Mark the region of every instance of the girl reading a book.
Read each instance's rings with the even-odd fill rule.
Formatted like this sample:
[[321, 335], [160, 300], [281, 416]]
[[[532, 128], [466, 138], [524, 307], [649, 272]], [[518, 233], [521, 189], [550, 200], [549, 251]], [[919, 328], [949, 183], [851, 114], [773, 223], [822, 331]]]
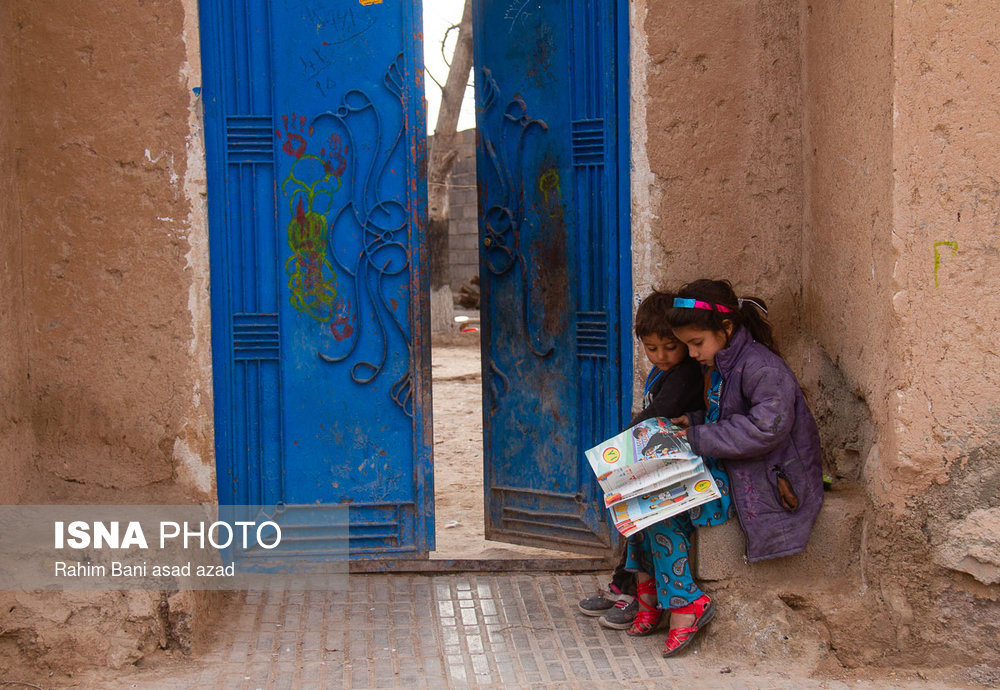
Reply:
[[693, 508], [680, 518], [675, 517], [646, 529], [643, 550], [635, 549], [637, 560], [643, 571], [654, 573], [661, 607], [670, 609], [670, 628], [663, 652], [668, 657], [684, 649], [715, 614], [715, 606], [690, 577], [687, 556], [692, 526], [718, 524], [735, 512], [746, 535], [746, 553], [749, 563], [803, 552], [822, 502], [822, 474], [818, 430], [794, 374], [775, 350], [763, 300], [737, 297], [728, 281], [698, 280], [679, 289], [668, 317], [675, 336], [687, 345], [690, 353], [701, 364], [706, 377], [707, 412], [693, 411], [672, 421], [686, 428], [691, 448], [704, 458], [724, 495], [719, 500]]
[[[652, 366], [645, 381], [641, 411], [633, 417], [628, 426], [633, 427], [646, 419], [674, 417], [702, 406], [701, 373], [699, 365], [688, 356], [687, 348], [674, 337], [667, 316], [673, 307], [674, 294], [655, 290], [640, 303], [635, 315], [634, 329], [643, 351]], [[579, 610], [586, 615], [599, 616], [601, 626], [616, 629], [627, 629], [632, 625], [639, 606], [638, 599], [634, 598], [636, 575], [625, 570], [625, 552], [616, 568], [607, 592], [588, 597], [580, 601]], [[645, 596], [648, 601], [651, 596], [655, 607], [655, 591], [646, 586], [650, 593]], [[642, 439], [643, 445], [649, 440]]]

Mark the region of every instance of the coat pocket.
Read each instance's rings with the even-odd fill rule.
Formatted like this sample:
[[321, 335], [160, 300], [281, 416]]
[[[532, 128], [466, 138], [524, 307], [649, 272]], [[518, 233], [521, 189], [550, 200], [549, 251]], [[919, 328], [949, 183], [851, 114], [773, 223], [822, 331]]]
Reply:
[[774, 465], [771, 470], [772, 478], [772, 484], [775, 490], [776, 496], [781, 506], [790, 512], [796, 511], [799, 506], [799, 498], [791, 482], [780, 465]]

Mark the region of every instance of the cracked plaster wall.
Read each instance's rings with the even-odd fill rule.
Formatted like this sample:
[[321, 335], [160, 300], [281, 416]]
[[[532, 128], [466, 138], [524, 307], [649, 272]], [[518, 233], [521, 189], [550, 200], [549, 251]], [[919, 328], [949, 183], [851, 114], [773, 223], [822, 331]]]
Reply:
[[951, 644], [972, 663], [1000, 663], [1000, 537], [995, 530], [1000, 514], [1000, 362], [996, 338], [1000, 326], [1000, 158], [1000, 46], [997, 39], [1000, 9], [995, 2], [977, 0], [964, 3], [895, 3], [893, 21], [894, 50], [893, 235], [895, 258], [892, 306], [898, 325], [890, 342], [890, 428], [885, 431], [893, 451], [870, 470], [872, 492], [892, 506], [898, 522], [880, 528], [911, 537], [901, 550], [909, 578], [901, 608], [913, 607], [915, 619], [932, 623], [912, 626], [912, 636], [934, 651], [936, 639], [954, 639], [952, 629], [965, 632]]
[[[843, 3], [803, 2], [806, 190], [803, 291], [808, 328], [844, 374], [854, 393], [868, 405], [877, 428], [876, 440], [863, 465], [870, 496], [886, 511], [885, 519], [928, 520], [925, 532], [967, 534], [972, 527], [959, 524], [969, 512], [988, 507], [984, 489], [1000, 482], [1000, 461], [995, 440], [1000, 428], [1000, 357], [995, 341], [1000, 301], [996, 278], [1000, 253], [1000, 157], [994, 142], [1000, 131], [1000, 55], [994, 29], [1000, 19], [1000, 9], [992, 2], [872, 4], [858, 0]], [[952, 543], [950, 561], [962, 562]], [[969, 548], [982, 548], [973, 537]]]
[[[895, 49], [894, 229], [893, 242], [896, 255], [893, 307], [900, 327], [891, 354], [896, 365], [891, 402], [897, 453], [885, 460], [877, 479], [896, 503], [946, 481], [953, 465], [976, 449], [994, 443], [1000, 431], [1000, 353], [995, 338], [1000, 326], [1000, 293], [997, 276], [1000, 269], [1000, 108], [1000, 47], [996, 34], [1000, 11], [995, 2], [981, 0], [965, 3], [897, 3], [894, 19]], [[991, 461], [1000, 473], [1000, 459], [993, 452]]]
[[855, 0], [843, 3], [818, 2], [802, 4], [804, 121], [803, 156], [805, 182], [803, 244], [803, 311], [809, 336], [815, 339], [842, 373], [846, 390], [863, 403], [878, 430], [881, 453], [872, 450], [874, 439], [867, 435], [850, 448], [855, 456], [845, 478], [856, 481], [861, 477], [861, 464], [891, 455], [889, 372], [891, 348], [887, 345], [896, 324], [891, 308], [894, 250], [892, 243], [892, 7], [888, 4]]

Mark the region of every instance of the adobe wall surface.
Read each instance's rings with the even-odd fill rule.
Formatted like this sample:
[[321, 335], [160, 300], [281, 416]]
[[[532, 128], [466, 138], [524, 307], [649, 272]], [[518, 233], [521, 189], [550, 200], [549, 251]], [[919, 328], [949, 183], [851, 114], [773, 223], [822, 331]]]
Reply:
[[870, 472], [872, 493], [891, 507], [897, 520], [880, 524], [880, 536], [906, 546], [896, 559], [907, 561], [902, 573], [908, 585], [895, 594], [897, 612], [912, 609], [910, 650], [938, 649], [931, 643], [963, 633], [953, 644], [972, 662], [1000, 663], [1000, 410], [1000, 370], [996, 339], [1000, 316], [1000, 293], [997, 276], [1000, 265], [1000, 154], [995, 141], [1000, 131], [1000, 81], [995, 28], [1000, 20], [1000, 6], [979, 0], [966, 3], [896, 3], [893, 20], [895, 85], [893, 245], [897, 255], [892, 304], [898, 324], [891, 351], [892, 455], [883, 454]]
[[802, 224], [801, 121], [798, 2], [790, 0], [733, 3], [727, 0], [687, 3], [644, 0], [632, 3], [632, 80], [634, 285], [638, 294], [646, 293], [650, 286], [673, 287], [700, 277], [731, 279], [739, 292], [761, 296], [773, 309], [779, 338], [792, 338], [800, 302], [800, 237]]
[[1000, 430], [1000, 364], [995, 335], [1000, 324], [1000, 292], [997, 288], [1000, 248], [1000, 152], [995, 141], [1000, 131], [1000, 78], [995, 28], [1000, 16], [996, 3], [981, 0], [962, 4], [898, 4], [895, 17], [896, 113], [894, 213], [899, 260], [893, 304], [901, 326], [894, 359], [908, 364], [898, 377], [899, 390], [892, 402], [898, 411], [898, 461], [883, 468], [895, 478], [885, 495], [893, 501], [920, 494], [936, 482], [944, 482], [960, 460], [981, 452], [998, 462], [996, 439]]
[[[188, 503], [214, 500], [210, 376], [207, 331], [207, 268], [198, 113], [192, 87], [197, 85], [197, 0], [163, 0], [139, 4], [11, 1], [0, 3], [0, 211], [0, 311], [5, 327], [0, 335], [0, 453], [5, 465], [4, 499], [11, 503]], [[165, 647], [188, 649], [224, 596], [218, 592], [0, 592], [0, 671], [29, 660], [33, 668], [64, 670], [95, 665], [119, 667]]]
[[[790, 616], [803, 614], [818, 627], [836, 664], [929, 662], [936, 664], [995, 664], [1000, 657], [997, 602], [1000, 598], [1000, 444], [996, 443], [1000, 401], [995, 333], [1000, 294], [996, 287], [1000, 210], [996, 138], [1000, 109], [995, 42], [989, 33], [1000, 18], [995, 4], [807, 2], [765, 6], [752, 2], [691, 6], [648, 0], [632, 4], [633, 239], [636, 293], [706, 275], [731, 277], [741, 292], [757, 292], [770, 302], [781, 345], [820, 423], [827, 471], [834, 475], [833, 513], [851, 516], [855, 529], [821, 539], [824, 552], [844, 550], [844, 579], [826, 581], [794, 561], [786, 570], [730, 568], [717, 584], [737, 599], [762, 595]], [[740, 623], [728, 622], [729, 631], [739, 635]], [[637, 370], [645, 372], [646, 362], [637, 354]]]
[[835, 456], [832, 469], [840, 480], [860, 481], [864, 461], [878, 458], [870, 423], [879, 427], [882, 454], [891, 455], [890, 390], [892, 385], [888, 378], [895, 319], [891, 306], [894, 281], [892, 146], [892, 5], [855, 0], [845, 3], [810, 3], [803, 8], [804, 175], [805, 179], [802, 288], [805, 323], [809, 338], [815, 340], [846, 379], [847, 391], [856, 399], [837, 402], [861, 407], [870, 427], [852, 438], [846, 429], [846, 448], [827, 448]]
[[1, 4], [0, 9], [0, 263], [3, 269], [0, 274], [0, 352], [0, 458], [4, 459], [4, 481], [0, 483], [0, 504], [16, 503], [28, 482], [35, 446], [28, 415], [30, 402], [26, 346], [24, 293], [19, 266], [24, 250], [17, 199], [15, 163], [17, 149], [15, 99], [17, 90], [15, 72], [11, 67], [14, 58], [17, 28], [11, 5]]
[[192, 202], [186, 186], [191, 91], [182, 72], [188, 57], [185, 44], [185, 7], [177, 0], [165, 0], [127, 8], [117, 3], [21, 2], [11, 4], [19, 26], [18, 87], [18, 190], [21, 201], [24, 282], [28, 307], [26, 327], [34, 403], [31, 418], [39, 444], [41, 479], [37, 498], [51, 498], [52, 490], [65, 490], [64, 502], [122, 501], [122, 489], [132, 502], [213, 498], [211, 474], [210, 395], [192, 357], [195, 339], [192, 301], [205, 301], [208, 294], [192, 294], [193, 270], [189, 237]]

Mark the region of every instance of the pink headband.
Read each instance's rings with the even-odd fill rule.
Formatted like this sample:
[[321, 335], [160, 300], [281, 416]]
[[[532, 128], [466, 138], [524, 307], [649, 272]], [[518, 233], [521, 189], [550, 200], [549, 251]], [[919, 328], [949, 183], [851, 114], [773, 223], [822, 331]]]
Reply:
[[711, 304], [705, 301], [688, 298], [684, 298], [676, 297], [673, 302], [674, 308], [685, 308], [698, 309], [710, 311], [717, 311], [723, 313], [730, 313], [734, 310], [724, 305], [718, 304]]

